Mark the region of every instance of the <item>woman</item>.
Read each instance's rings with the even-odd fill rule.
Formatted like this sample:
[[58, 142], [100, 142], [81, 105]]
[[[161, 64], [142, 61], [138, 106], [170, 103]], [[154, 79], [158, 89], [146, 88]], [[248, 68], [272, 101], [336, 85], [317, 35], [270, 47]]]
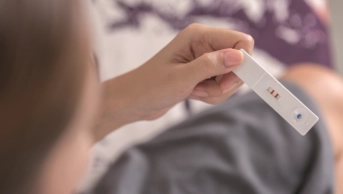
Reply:
[[[189, 97], [216, 104], [228, 98], [243, 84], [231, 71], [239, 65], [242, 60], [242, 55], [239, 51], [230, 49], [244, 49], [251, 53], [254, 43], [250, 36], [237, 32], [196, 25], [192, 25], [179, 34], [174, 40], [153, 58], [137, 69], [100, 85], [96, 78], [96, 68], [91, 59], [92, 53], [87, 26], [80, 0], [32, 0], [14, 1], [1, 1], [0, 6], [0, 38], [1, 108], [0, 159], [1, 193], [54, 193], [58, 194], [69, 193], [74, 189], [87, 163], [88, 151], [95, 141], [100, 139], [115, 129], [133, 121], [154, 119], [161, 116], [177, 103]], [[209, 78], [223, 74], [216, 80]]]
[[13, 0], [0, 2], [0, 79], [0, 110], [2, 126], [0, 132], [0, 193], [70, 194], [77, 184], [86, 166], [89, 149], [95, 142], [114, 130], [126, 124], [140, 120], [152, 120], [161, 116], [177, 103], [187, 98], [196, 99], [215, 104], [223, 101], [233, 94], [243, 83], [232, 72], [243, 60], [241, 52], [236, 50], [242, 48], [251, 53], [254, 45], [251, 37], [243, 33], [197, 25], [191, 25], [181, 32], [175, 39], [150, 60], [135, 70], [101, 84], [97, 81], [95, 65], [92, 61], [92, 49], [81, 2], [77, 0]]

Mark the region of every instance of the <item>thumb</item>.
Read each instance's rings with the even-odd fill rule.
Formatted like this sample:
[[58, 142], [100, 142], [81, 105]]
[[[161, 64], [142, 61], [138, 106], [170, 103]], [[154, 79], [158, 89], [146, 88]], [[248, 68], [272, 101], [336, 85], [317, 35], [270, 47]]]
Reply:
[[192, 74], [192, 81], [196, 81], [197, 83], [209, 78], [220, 75], [225, 74], [230, 72], [236, 68], [242, 63], [243, 59], [243, 54], [241, 51], [233, 49], [227, 49], [204, 54], [203, 55], [184, 66], [188, 70], [185, 70], [188, 76]]

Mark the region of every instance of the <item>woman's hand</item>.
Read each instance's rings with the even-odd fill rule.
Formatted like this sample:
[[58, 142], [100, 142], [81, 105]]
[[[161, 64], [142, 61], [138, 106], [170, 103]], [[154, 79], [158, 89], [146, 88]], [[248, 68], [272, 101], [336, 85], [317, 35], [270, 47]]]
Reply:
[[[168, 111], [171, 107], [187, 98], [195, 99], [214, 104], [222, 102], [232, 95], [244, 83], [231, 71], [239, 66], [243, 59], [243, 54], [236, 49], [244, 49], [251, 54], [254, 44], [252, 37], [243, 33], [234, 31], [210, 27], [198, 24], [192, 24], [177, 35], [175, 39], [150, 60], [138, 68], [121, 76], [115, 78], [104, 83], [104, 96], [103, 113], [96, 133], [101, 134], [106, 134], [115, 129], [128, 123], [140, 120], [151, 120], [159, 117]], [[104, 135], [98, 135], [100, 139]]]

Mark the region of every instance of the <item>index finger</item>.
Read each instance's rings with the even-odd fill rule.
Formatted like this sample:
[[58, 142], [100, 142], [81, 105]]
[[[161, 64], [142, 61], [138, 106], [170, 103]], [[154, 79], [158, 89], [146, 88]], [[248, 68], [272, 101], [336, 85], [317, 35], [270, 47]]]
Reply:
[[[188, 27], [192, 32], [192, 39], [191, 44], [195, 51], [199, 44], [209, 48], [196, 53], [197, 57], [207, 52], [215, 51], [229, 48], [238, 49], [236, 50], [243, 49], [251, 55], [254, 47], [254, 39], [250, 35], [237, 31], [220, 28], [209, 27], [209, 26], [198, 24], [193, 24]], [[193, 33], [197, 31], [199, 33]]]

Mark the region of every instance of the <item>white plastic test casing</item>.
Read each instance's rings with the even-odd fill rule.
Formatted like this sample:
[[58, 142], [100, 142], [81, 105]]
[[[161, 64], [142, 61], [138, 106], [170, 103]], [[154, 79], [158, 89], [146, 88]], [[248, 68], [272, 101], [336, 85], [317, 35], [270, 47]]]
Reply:
[[255, 61], [247, 52], [242, 49], [241, 50], [244, 56], [244, 62], [233, 72], [242, 80], [258, 95], [268, 104], [292, 126], [302, 135], [304, 135], [318, 122], [319, 118], [310, 110], [288, 90], [275, 78]]

